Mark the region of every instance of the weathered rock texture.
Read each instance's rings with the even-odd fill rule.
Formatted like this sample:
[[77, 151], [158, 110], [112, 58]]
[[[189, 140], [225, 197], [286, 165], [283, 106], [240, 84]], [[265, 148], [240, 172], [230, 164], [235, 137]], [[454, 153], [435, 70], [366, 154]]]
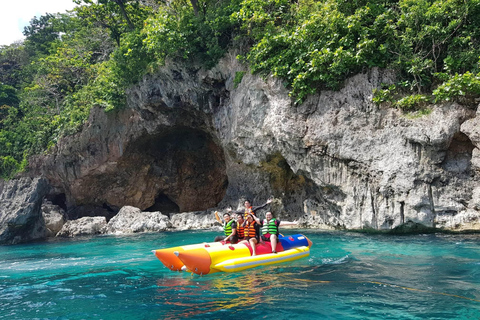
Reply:
[[25, 177], [13, 180], [7, 182], [0, 180], [0, 244], [11, 244], [25, 242], [38, 239], [43, 239], [46, 235], [45, 224], [42, 215], [41, 207], [44, 196], [48, 193], [48, 184], [45, 179], [35, 178], [33, 179]]
[[58, 232], [60, 231], [67, 220], [67, 217], [63, 209], [44, 199], [41, 209], [45, 225], [46, 237], [55, 237]]
[[110, 220], [103, 231], [104, 233], [111, 234], [124, 234], [144, 232], [157, 232], [164, 231], [170, 228], [171, 224], [168, 216], [161, 214], [161, 212], [143, 212], [138, 208], [128, 206], [124, 206], [115, 217]]
[[215, 218], [213, 213], [206, 211], [208, 212], [189, 212], [185, 213], [173, 214], [170, 219], [171, 226], [175, 230], [191, 230], [219, 228], [221, 229], [220, 224], [216, 222]]
[[69, 237], [88, 236], [93, 235], [102, 234], [107, 224], [105, 217], [83, 217], [78, 219], [74, 220], [67, 221], [63, 226], [61, 230], [57, 233], [56, 237]]
[[272, 194], [277, 200], [274, 210], [280, 218], [291, 220], [300, 218], [304, 224], [313, 227], [390, 229], [408, 222], [455, 230], [479, 229], [480, 187], [477, 174], [480, 167], [480, 119], [473, 110], [456, 104], [436, 105], [429, 115], [410, 117], [395, 109], [378, 107], [371, 102], [372, 90], [395, 79], [391, 73], [376, 69], [347, 79], [340, 92], [324, 91], [300, 105], [293, 104], [280, 80], [269, 78], [265, 80], [246, 73], [238, 87], [233, 84], [234, 73], [247, 70], [231, 54], [210, 71], [193, 70], [171, 63], [129, 90], [127, 109], [106, 113], [97, 108], [93, 109], [83, 131], [60, 141], [49, 155], [36, 158], [31, 165], [32, 172], [47, 177], [53, 187], [50, 197], [62, 199], [70, 217], [83, 216], [82, 208], [94, 207], [109, 219], [123, 206], [130, 205], [145, 211], [172, 213], [203, 210], [218, 206], [236, 205], [241, 197], [250, 198], [255, 204], [264, 202]]
[[[188, 230], [209, 229], [222, 230], [221, 226], [214, 218], [214, 213], [209, 211], [195, 212], [190, 212], [174, 214], [170, 217], [159, 212], [143, 212], [138, 208], [130, 206], [123, 206], [116, 216], [107, 223], [105, 217], [84, 217], [74, 220], [67, 221], [59, 231], [54, 233], [58, 237], [67, 237], [71, 238], [75, 237], [99, 235], [100, 234], [112, 235], [161, 232], [169, 230], [181, 231]], [[59, 210], [53, 210], [54, 212]]]

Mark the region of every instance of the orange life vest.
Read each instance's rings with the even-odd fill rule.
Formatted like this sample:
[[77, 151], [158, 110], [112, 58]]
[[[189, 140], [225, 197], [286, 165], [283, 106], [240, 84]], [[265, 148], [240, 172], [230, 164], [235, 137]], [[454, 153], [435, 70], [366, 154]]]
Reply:
[[244, 237], [247, 238], [254, 238], [256, 235], [256, 231], [255, 227], [256, 221], [252, 221], [252, 223], [249, 223], [247, 220], [244, 227]]
[[237, 234], [239, 239], [243, 239], [245, 237], [244, 232], [244, 227], [242, 222], [242, 224], [238, 224], [237, 222]]
[[254, 213], [251, 209], [253, 208], [251, 207], [245, 209], [244, 218], [246, 222], [246, 219], [248, 215], [249, 214], [253, 214], [251, 215], [255, 216], [255, 211]]

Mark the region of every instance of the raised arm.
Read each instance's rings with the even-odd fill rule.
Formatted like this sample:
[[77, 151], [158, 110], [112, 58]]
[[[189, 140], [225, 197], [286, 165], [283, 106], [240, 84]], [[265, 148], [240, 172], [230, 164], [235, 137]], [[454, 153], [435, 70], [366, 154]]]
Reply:
[[262, 204], [264, 205], [252, 207], [252, 212], [254, 212], [265, 207], [272, 202], [272, 199], [271, 198], [267, 200], [266, 203]]
[[294, 220], [296, 221], [287, 221], [281, 220], [281, 223], [279, 223], [283, 226], [294, 225], [298, 225], [298, 221]]

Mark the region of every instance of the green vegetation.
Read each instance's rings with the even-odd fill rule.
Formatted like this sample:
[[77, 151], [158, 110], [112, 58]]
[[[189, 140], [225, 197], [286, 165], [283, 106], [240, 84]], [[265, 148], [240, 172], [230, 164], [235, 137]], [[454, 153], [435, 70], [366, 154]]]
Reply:
[[233, 79], [234, 87], [235, 88], [239, 87], [238, 86], [241, 82], [245, 74], [245, 71], [237, 71], [235, 74], [234, 81]]
[[[339, 89], [347, 77], [374, 67], [393, 69], [398, 76], [398, 82], [375, 91], [374, 102], [390, 105], [408, 111], [429, 110], [428, 105], [445, 101], [454, 101], [474, 107], [480, 96], [480, 0], [255, 0], [174, 0], [166, 2], [158, 0], [73, 0], [80, 6], [70, 13], [35, 17], [25, 31], [25, 42], [0, 47], [0, 177], [7, 178], [24, 169], [30, 155], [43, 152], [55, 144], [60, 136], [76, 132], [81, 128], [93, 106], [104, 108], [107, 112], [122, 108], [125, 103], [125, 90], [147, 74], [154, 72], [169, 59], [210, 69], [229, 49], [234, 48], [239, 52], [239, 59], [246, 63], [252, 72], [264, 76], [272, 75], [281, 78], [298, 104], [308, 96], [324, 88]], [[245, 71], [237, 71], [234, 80], [235, 87], [241, 82]]]

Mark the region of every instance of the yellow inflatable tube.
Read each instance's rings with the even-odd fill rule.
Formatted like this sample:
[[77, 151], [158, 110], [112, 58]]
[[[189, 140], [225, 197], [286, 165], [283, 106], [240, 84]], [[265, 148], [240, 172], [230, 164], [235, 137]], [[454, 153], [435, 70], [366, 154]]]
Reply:
[[183, 262], [187, 269], [197, 274], [203, 275], [220, 271], [221, 270], [212, 267], [230, 258], [234, 257], [238, 258], [251, 256], [251, 250], [246, 244], [226, 244], [225, 245], [215, 246], [207, 247], [209, 248], [202, 247], [189, 250], [175, 251], [174, 254]]
[[292, 261], [303, 258], [309, 256], [310, 252], [310, 248], [306, 246], [295, 248], [274, 254], [275, 253], [231, 259], [224, 261], [213, 266], [212, 269], [225, 272], [235, 272], [245, 270], [251, 268], [257, 267], [263, 265], [268, 265]]
[[248, 243], [231, 244], [219, 242], [188, 245], [156, 250], [153, 251], [159, 260], [168, 268], [175, 271], [186, 270], [197, 274], [202, 275], [223, 271], [229, 272], [240, 271], [262, 265], [267, 265], [295, 260], [308, 256], [310, 252], [309, 249], [312, 243], [308, 238], [301, 234], [287, 236], [279, 236], [277, 244], [276, 253], [272, 253], [271, 243], [267, 242], [256, 245], [256, 256], [252, 256], [253, 250]]

